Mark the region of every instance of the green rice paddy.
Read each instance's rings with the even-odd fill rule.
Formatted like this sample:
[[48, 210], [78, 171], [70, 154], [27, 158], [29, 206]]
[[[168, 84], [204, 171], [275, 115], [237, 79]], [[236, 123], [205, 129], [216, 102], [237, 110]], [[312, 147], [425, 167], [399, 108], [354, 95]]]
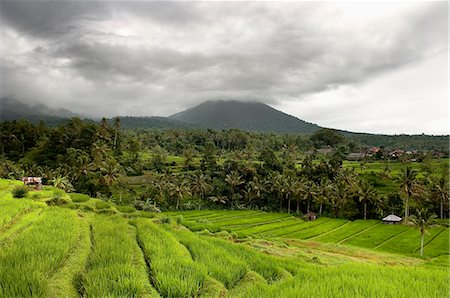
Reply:
[[[14, 184], [0, 180], [0, 297], [313, 297], [448, 297], [448, 249], [449, 229], [439, 226], [432, 228], [426, 238], [425, 258], [418, 257], [419, 239], [418, 231], [410, 227], [399, 225], [386, 225], [374, 220], [349, 221], [340, 219], [322, 218], [309, 222], [284, 213], [269, 213], [258, 211], [204, 211], [174, 212], [147, 218], [128, 208], [122, 209], [110, 206], [104, 211], [95, 209], [95, 202], [78, 195], [72, 196], [80, 206], [93, 206], [79, 209], [70, 204], [65, 207], [50, 207], [42, 203], [44, 195], [15, 200], [9, 196], [8, 187]], [[183, 214], [183, 224], [161, 220], [163, 216], [174, 217]]]

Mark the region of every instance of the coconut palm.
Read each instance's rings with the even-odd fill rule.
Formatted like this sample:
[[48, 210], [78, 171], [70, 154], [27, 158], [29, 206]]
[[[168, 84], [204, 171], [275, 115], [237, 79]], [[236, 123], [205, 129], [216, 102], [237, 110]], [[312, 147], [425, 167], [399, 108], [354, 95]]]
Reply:
[[120, 117], [115, 117], [114, 120], [114, 124], [113, 124], [115, 131], [113, 144], [113, 148], [116, 149], [117, 143], [118, 133], [120, 129], [121, 125], [121, 121]]
[[102, 165], [100, 169], [102, 172], [103, 176], [103, 180], [107, 186], [111, 186], [112, 185], [116, 182], [120, 175], [120, 166], [116, 160], [112, 158], [111, 158], [106, 161], [103, 162]]
[[67, 192], [70, 192], [74, 190], [74, 187], [66, 176], [58, 175], [58, 176], [52, 179], [52, 183], [55, 188], [58, 188], [63, 190]]
[[425, 234], [429, 234], [427, 230], [427, 229], [433, 225], [437, 216], [435, 214], [429, 215], [427, 215], [427, 210], [425, 209], [420, 209], [422, 210], [417, 210], [417, 216], [415, 215], [410, 216], [409, 219], [408, 223], [412, 226], [417, 227], [420, 233], [421, 238], [420, 247], [420, 254], [423, 258], [424, 248], [424, 238]]
[[188, 181], [186, 180], [179, 180], [174, 183], [171, 183], [169, 187], [170, 187], [170, 189], [169, 194], [174, 197], [176, 198], [176, 208], [178, 211], [181, 202], [184, 196], [187, 195], [191, 195], [190, 189], [188, 186]]
[[246, 190], [249, 201], [255, 200], [258, 201], [261, 199], [265, 189], [264, 183], [261, 182], [257, 176], [255, 176], [247, 185], [247, 190]]
[[225, 180], [228, 184], [230, 188], [231, 194], [231, 200], [232, 202], [235, 198], [235, 193], [238, 187], [244, 183], [244, 181], [239, 173], [235, 171], [230, 172], [232, 173], [226, 175]]
[[192, 194], [198, 196], [202, 199], [204, 199], [206, 195], [207, 192], [211, 189], [210, 180], [209, 176], [205, 175], [201, 173], [197, 173], [192, 176], [192, 182], [191, 186]]
[[440, 209], [440, 218], [443, 219], [444, 217], [444, 203], [449, 201], [450, 197], [449, 190], [449, 182], [444, 175], [438, 179], [430, 180], [430, 193], [432, 197], [435, 201], [439, 201]]
[[409, 215], [409, 202], [411, 198], [415, 193], [415, 189], [417, 184], [417, 177], [416, 179], [417, 172], [413, 169], [408, 166], [401, 172], [402, 173], [398, 176], [398, 180], [400, 183], [401, 190], [404, 194], [405, 198], [404, 204], [405, 212], [404, 218], [405, 222], [406, 222]]
[[319, 204], [319, 215], [322, 215], [323, 207], [324, 204], [328, 202], [331, 196], [331, 194], [333, 190], [333, 185], [331, 181], [329, 179], [323, 178], [320, 183], [320, 188], [319, 186], [317, 194], [315, 197], [315, 202]]
[[358, 197], [360, 202], [363, 202], [364, 206], [364, 219], [367, 219], [367, 204], [371, 202], [373, 203], [376, 199], [377, 199], [378, 195], [374, 188], [368, 182], [364, 181], [360, 181], [357, 185], [357, 189]]

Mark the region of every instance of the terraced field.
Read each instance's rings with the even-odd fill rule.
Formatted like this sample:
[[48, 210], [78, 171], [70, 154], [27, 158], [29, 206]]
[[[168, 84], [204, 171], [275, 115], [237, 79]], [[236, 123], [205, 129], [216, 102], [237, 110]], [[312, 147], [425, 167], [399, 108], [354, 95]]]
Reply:
[[[312, 297], [446, 297], [448, 268], [442, 265], [446, 258], [425, 260], [380, 252], [396, 238], [376, 239], [373, 244], [379, 246], [372, 252], [353, 253], [349, 256], [339, 253], [340, 246], [336, 246], [333, 253], [321, 246], [304, 248], [287, 244], [287, 238], [316, 240], [331, 239], [336, 242], [367, 239], [367, 232], [383, 225], [322, 218], [312, 222], [305, 222], [286, 214], [251, 211], [195, 211], [182, 213], [184, 222], [201, 230], [204, 225], [219, 230], [223, 227], [242, 235], [259, 235], [262, 239], [237, 240], [227, 232], [219, 232], [214, 235], [206, 231], [193, 232], [173, 220], [179, 213], [169, 213], [151, 218], [145, 218], [134, 212], [125, 215], [111, 209], [98, 211], [51, 207], [32, 199], [11, 199], [4, 187], [0, 196], [0, 206], [8, 211], [0, 213], [0, 297]], [[441, 255], [449, 229], [439, 228], [428, 237], [426, 249], [437, 256]], [[415, 237], [410, 229], [406, 229], [402, 234]], [[410, 244], [408, 251], [414, 251], [414, 246]], [[390, 265], [384, 265], [387, 259]]]
[[[214, 233], [223, 230], [236, 234], [240, 238], [249, 237], [271, 239], [296, 239], [355, 246], [393, 253], [408, 255], [417, 255], [420, 247], [420, 236], [417, 229], [402, 225], [388, 225], [376, 220], [359, 220], [351, 221], [339, 219], [319, 218], [314, 221], [305, 221], [290, 215], [279, 213], [270, 213], [251, 211], [234, 211], [230, 213], [223, 211], [189, 211], [177, 213], [167, 213], [173, 216], [182, 215], [184, 219], [184, 225], [193, 231], [208, 230]], [[425, 256], [432, 257], [448, 254], [449, 250], [448, 240], [449, 228], [437, 226], [430, 229], [429, 234], [425, 238]]]

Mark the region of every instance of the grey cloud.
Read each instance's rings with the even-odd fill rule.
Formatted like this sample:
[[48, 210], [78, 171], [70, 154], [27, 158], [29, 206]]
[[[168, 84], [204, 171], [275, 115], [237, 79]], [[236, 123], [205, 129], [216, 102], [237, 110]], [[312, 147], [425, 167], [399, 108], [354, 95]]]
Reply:
[[[2, 28], [6, 42], [10, 47], [0, 59], [2, 73], [6, 78], [4, 89], [23, 97], [41, 92], [37, 97], [56, 104], [60, 97], [48, 95], [58, 91], [50, 81], [61, 80], [67, 89], [65, 102], [70, 102], [70, 91], [77, 90], [77, 100], [81, 101], [80, 96], [86, 97], [85, 107], [95, 99], [99, 102], [91, 109], [93, 113], [117, 113], [120, 106], [131, 114], [157, 113], [145, 108], [149, 103], [160, 105], [159, 111], [165, 111], [175, 106], [184, 107], [209, 99], [232, 99], [255, 100], [274, 103], [284, 100], [299, 100], [310, 94], [324, 91], [340, 85], [357, 85], [383, 74], [447, 50], [447, 3], [426, 3], [416, 9], [389, 19], [376, 19], [346, 27], [336, 22], [323, 9], [328, 4], [300, 3], [282, 3], [135, 2], [2, 2]], [[22, 44], [5, 35], [7, 30], [19, 35], [32, 49], [26, 53]], [[11, 87], [21, 85], [50, 90], [22, 90]], [[116, 108], [107, 110], [99, 108], [107, 102], [113, 102]], [[28, 84], [36, 72], [43, 73], [38, 81]], [[23, 56], [13, 55], [24, 50]]]

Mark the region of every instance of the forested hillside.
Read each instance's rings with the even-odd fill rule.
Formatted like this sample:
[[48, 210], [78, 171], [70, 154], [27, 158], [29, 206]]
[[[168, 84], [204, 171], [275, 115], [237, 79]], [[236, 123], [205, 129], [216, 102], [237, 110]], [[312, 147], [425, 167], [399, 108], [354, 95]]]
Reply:
[[[438, 159], [432, 153], [422, 152], [393, 156], [387, 151], [381, 150], [354, 164], [344, 160], [351, 150], [359, 150], [357, 144], [331, 130], [319, 130], [311, 136], [251, 133], [238, 130], [215, 131], [211, 130], [122, 130], [120, 118], [115, 118], [111, 125], [106, 119], [97, 124], [75, 118], [55, 128], [48, 128], [43, 124], [35, 125], [25, 121], [0, 123], [1, 153], [0, 176], [19, 179], [23, 176], [42, 176], [45, 182], [69, 191], [74, 191], [143, 209], [158, 209], [162, 210], [199, 208], [256, 209], [306, 213], [312, 211], [334, 217], [351, 219], [364, 218], [379, 218], [388, 213], [409, 214], [423, 208], [443, 218], [448, 213], [448, 159]], [[329, 146], [326, 154], [319, 153], [322, 146]]]

